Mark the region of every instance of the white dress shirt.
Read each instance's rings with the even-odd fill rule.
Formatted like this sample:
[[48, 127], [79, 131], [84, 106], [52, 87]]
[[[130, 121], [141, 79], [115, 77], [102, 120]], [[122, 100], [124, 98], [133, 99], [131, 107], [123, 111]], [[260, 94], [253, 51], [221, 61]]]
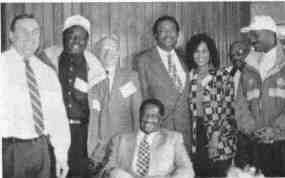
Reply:
[[186, 82], [186, 73], [183, 68], [181, 63], [180, 62], [180, 61], [174, 49], [173, 50], [169, 52], [164, 50], [157, 46], [158, 51], [161, 58], [162, 62], [164, 65], [167, 71], [169, 71], [168, 66], [168, 56], [171, 55], [171, 59], [177, 70], [177, 74], [180, 79], [182, 82], [182, 86], [184, 89]]
[[274, 66], [276, 59], [276, 50], [277, 48], [275, 47], [273, 48], [269, 51], [266, 53], [264, 53], [260, 60], [259, 67], [258, 65], [259, 71], [262, 79], [263, 81], [266, 77], [270, 69]]
[[[38, 136], [35, 130], [31, 104], [29, 92], [29, 88], [27, 84], [26, 72], [23, 57], [12, 47], [11, 49], [1, 54], [0, 69], [0, 81], [1, 89], [0, 96], [1, 100], [0, 107], [0, 130], [2, 130], [2, 137], [14, 137], [22, 139], [29, 139], [38, 137]], [[56, 73], [50, 68], [36, 57], [34, 55], [28, 59], [35, 75], [39, 89], [45, 128], [44, 133], [50, 136], [51, 142], [54, 148], [56, 159], [67, 162], [67, 154], [70, 144], [70, 134], [68, 121], [62, 97], [61, 88]]]
[[[133, 159], [132, 166], [133, 171], [136, 173], [137, 173], [137, 167], [136, 165], [138, 156], [139, 146], [139, 145], [143, 139], [146, 134], [140, 130], [139, 129], [137, 136], [135, 150], [134, 155], [135, 155]], [[153, 139], [158, 132], [153, 132], [149, 134], [146, 141], [147, 141], [148, 144], [151, 145], [153, 140]]]

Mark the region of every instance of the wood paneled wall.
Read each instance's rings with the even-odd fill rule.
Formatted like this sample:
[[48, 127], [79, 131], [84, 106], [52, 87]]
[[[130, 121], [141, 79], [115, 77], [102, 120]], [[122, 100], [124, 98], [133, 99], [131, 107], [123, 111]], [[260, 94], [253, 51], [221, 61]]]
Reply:
[[9, 25], [14, 16], [23, 12], [32, 13], [36, 16], [42, 28], [42, 46], [47, 47], [53, 44], [61, 44], [61, 30], [65, 18], [73, 14], [80, 14], [86, 17], [91, 21], [92, 27], [88, 48], [94, 52], [94, 46], [97, 40], [104, 34], [115, 33], [120, 37], [121, 57], [121, 67], [127, 67], [131, 66], [132, 58], [135, 54], [152, 46], [154, 43], [151, 30], [154, 22], [159, 16], [168, 14], [176, 17], [181, 27], [183, 33], [184, 41], [181, 46], [183, 48], [185, 43], [194, 33], [205, 32], [215, 39], [218, 48], [220, 53], [222, 65], [228, 64], [227, 53], [230, 43], [241, 38], [239, 32], [240, 27], [248, 24], [250, 19], [250, 4], [247, 2], [169, 2], [165, 3], [161, 2], [127, 3], [97, 3], [15, 3], [1, 4], [2, 30], [2, 41], [3, 49], [7, 49], [8, 45], [8, 35]]

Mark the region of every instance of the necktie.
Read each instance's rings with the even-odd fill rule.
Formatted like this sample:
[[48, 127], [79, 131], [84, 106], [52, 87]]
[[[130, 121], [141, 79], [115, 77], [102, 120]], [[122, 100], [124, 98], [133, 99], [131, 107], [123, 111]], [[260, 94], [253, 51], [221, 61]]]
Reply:
[[183, 89], [182, 82], [178, 75], [176, 66], [173, 61], [172, 59], [172, 55], [170, 53], [168, 56], [168, 69], [170, 77], [172, 80], [175, 86], [179, 91], [180, 92], [182, 92]]
[[140, 141], [138, 152], [138, 156], [136, 165], [137, 167], [137, 173], [141, 176], [145, 176], [147, 173], [149, 168], [150, 156], [150, 146], [148, 142], [147, 141], [147, 136], [146, 134], [141, 142]]
[[33, 118], [35, 126], [35, 130], [36, 132], [39, 136], [44, 134], [44, 120], [42, 110], [42, 106], [40, 98], [40, 95], [37, 82], [35, 76], [34, 72], [31, 67], [30, 64], [29, 60], [25, 59], [24, 58], [25, 65], [27, 82], [29, 90], [29, 93], [31, 101], [32, 110]]

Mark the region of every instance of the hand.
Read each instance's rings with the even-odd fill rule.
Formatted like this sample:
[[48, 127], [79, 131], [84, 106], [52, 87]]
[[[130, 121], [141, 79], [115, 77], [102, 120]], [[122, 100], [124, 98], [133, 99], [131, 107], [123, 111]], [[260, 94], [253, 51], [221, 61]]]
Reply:
[[56, 163], [56, 176], [59, 178], [65, 178], [67, 175], [69, 168], [66, 161], [61, 161], [57, 160]]
[[209, 140], [208, 149], [208, 153], [210, 158], [213, 158], [217, 156], [218, 154], [217, 150], [219, 141], [220, 132], [217, 131], [213, 133], [210, 142]]
[[274, 129], [270, 127], [265, 127], [263, 128], [262, 128], [258, 130], [254, 133], [254, 136], [258, 138], [258, 140], [259, 138], [261, 142], [266, 143], [272, 143], [274, 141], [275, 133]]

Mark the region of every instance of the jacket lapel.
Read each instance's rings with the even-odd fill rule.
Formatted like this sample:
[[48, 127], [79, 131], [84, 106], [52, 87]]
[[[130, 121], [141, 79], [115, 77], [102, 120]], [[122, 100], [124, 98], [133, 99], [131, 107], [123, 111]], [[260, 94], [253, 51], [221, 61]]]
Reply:
[[163, 63], [162, 64], [162, 60], [157, 49], [155, 48], [153, 48], [152, 52], [153, 60], [153, 64], [149, 67], [153, 67], [153, 70], [151, 71], [154, 71], [165, 85], [168, 85], [169, 87], [174, 89], [175, 90], [176, 90], [172, 81], [167, 70], [166, 69]]

